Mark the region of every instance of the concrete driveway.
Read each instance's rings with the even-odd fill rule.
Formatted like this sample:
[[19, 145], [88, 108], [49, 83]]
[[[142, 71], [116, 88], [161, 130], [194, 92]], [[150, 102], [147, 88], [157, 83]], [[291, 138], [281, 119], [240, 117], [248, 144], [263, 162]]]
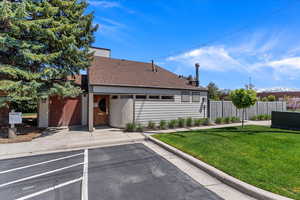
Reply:
[[31, 199], [56, 200], [88, 200], [118, 200], [122, 199], [139, 200], [199, 200], [203, 199], [208, 200], [217, 200], [222, 199], [214, 193], [210, 191], [187, 175], [168, 161], [144, 145], [139, 143], [137, 144], [132, 144], [100, 148], [34, 156], [12, 159], [0, 160], [0, 194], [1, 200], [7, 200], [16, 199], [20, 200]]

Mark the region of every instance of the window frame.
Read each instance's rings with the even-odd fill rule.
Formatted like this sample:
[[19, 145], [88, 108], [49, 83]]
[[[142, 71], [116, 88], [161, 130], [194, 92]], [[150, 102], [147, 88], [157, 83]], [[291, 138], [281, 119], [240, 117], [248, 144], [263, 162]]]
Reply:
[[[196, 102], [195, 103], [201, 102], [201, 92], [199, 91], [192, 91], [192, 96], [191, 94], [192, 98], [192, 102]], [[194, 99], [197, 98], [196, 100]]]
[[[175, 96], [173, 95], [161, 95], [160, 98], [162, 101], [175, 101]], [[165, 97], [172, 97], [170, 98], [163, 98]]]
[[[181, 91], [181, 102], [187, 103], [191, 101], [190, 95], [191, 97], [190, 91]], [[184, 99], [184, 97], [187, 97], [189, 99]]]

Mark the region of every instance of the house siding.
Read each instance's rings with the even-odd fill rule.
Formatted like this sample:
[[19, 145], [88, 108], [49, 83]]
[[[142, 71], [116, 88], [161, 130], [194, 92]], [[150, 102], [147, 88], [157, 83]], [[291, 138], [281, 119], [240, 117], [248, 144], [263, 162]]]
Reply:
[[[206, 95], [201, 96], [201, 101], [199, 102], [181, 102], [181, 95], [175, 95], [175, 99], [172, 101], [162, 101], [156, 100], [158, 101], [144, 100], [135, 100], [135, 123], [139, 123], [145, 125], [150, 121], [158, 123], [162, 120], [167, 120], [178, 119], [179, 117], [186, 118], [190, 117], [195, 118], [203, 118], [207, 117], [207, 100]], [[205, 102], [202, 102], [202, 97], [205, 97]]]
[[[133, 103], [133, 119], [135, 123], [140, 123], [146, 125], [150, 120], [157, 123], [161, 120], [169, 120], [176, 119], [180, 117], [185, 118], [189, 117], [196, 118], [203, 118], [207, 117], [207, 91], [200, 91], [200, 102], [192, 102], [192, 90], [170, 89], [147, 88], [127, 87], [105, 86], [92, 86], [90, 89], [96, 94], [133, 94], [156, 95], [170, 95], [174, 96], [174, 100], [141, 100], [135, 99]], [[190, 102], [181, 102], [181, 91], [190, 91]]]

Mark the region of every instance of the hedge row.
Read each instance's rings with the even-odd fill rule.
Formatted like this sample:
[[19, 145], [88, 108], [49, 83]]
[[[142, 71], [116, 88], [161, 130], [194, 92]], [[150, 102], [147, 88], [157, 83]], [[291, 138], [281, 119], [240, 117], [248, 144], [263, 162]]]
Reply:
[[256, 121], [271, 120], [271, 115], [263, 114], [261, 115], [259, 115], [251, 117], [250, 120]]
[[141, 124], [130, 123], [126, 124], [126, 126], [125, 131], [130, 132], [135, 132], [135, 131], [139, 132], [143, 132], [145, 128], [152, 130], [157, 130], [157, 129], [161, 130], [169, 128], [171, 129], [176, 128], [190, 127], [197, 126], [207, 126], [212, 124], [212, 122], [207, 118], [196, 119], [190, 118], [178, 118], [178, 119], [166, 121], [167, 120], [161, 120], [158, 124], [154, 122], [150, 121], [149, 121], [147, 126], [146, 127]]
[[238, 117], [226, 117], [224, 118], [216, 118], [215, 123], [218, 124], [224, 124], [237, 123], [241, 122], [240, 118]]

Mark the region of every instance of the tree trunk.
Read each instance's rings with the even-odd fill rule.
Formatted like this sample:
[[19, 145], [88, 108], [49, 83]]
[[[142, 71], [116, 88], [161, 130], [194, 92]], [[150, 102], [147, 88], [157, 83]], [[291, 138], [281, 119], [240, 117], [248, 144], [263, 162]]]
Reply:
[[244, 128], [244, 119], [245, 113], [245, 109], [243, 107], [242, 116], [242, 128]]
[[9, 128], [8, 131], [8, 138], [16, 138], [17, 136], [16, 131], [17, 133], [17, 129], [15, 128]]

